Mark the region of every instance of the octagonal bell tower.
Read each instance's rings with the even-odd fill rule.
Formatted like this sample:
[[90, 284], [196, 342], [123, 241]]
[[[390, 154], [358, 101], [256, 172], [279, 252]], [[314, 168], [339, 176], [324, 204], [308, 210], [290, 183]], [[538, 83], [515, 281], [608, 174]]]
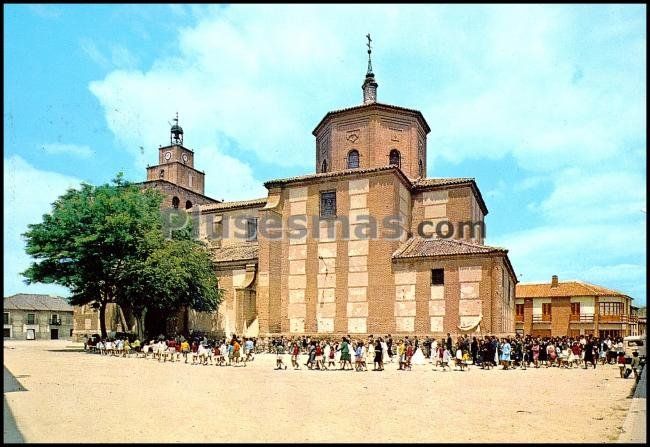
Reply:
[[377, 102], [377, 83], [373, 72], [371, 58], [371, 39], [368, 33], [368, 67], [362, 88], [363, 94], [363, 104], [349, 108], [328, 112], [312, 132], [316, 139], [316, 172], [326, 172], [350, 169], [359, 169], [397, 165], [407, 177], [413, 180], [426, 177], [427, 135], [431, 130], [421, 112], [416, 110]]

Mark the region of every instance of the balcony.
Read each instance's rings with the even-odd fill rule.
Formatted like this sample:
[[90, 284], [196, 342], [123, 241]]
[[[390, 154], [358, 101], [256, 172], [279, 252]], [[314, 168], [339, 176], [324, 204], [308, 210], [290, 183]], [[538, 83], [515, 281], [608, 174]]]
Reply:
[[627, 323], [628, 321], [628, 316], [626, 315], [621, 315], [603, 314], [599, 314], [599, 323]]
[[533, 315], [532, 318], [532, 322], [535, 323], [550, 323], [551, 321], [551, 315], [549, 314], [542, 314], [540, 315]]
[[515, 322], [518, 323], [523, 323], [524, 321], [524, 315], [515, 315]]
[[573, 323], [594, 323], [594, 314], [574, 314], [570, 315], [570, 322]]
[[50, 325], [57, 325], [57, 326], [62, 324], [61, 320], [51, 320], [50, 323]]

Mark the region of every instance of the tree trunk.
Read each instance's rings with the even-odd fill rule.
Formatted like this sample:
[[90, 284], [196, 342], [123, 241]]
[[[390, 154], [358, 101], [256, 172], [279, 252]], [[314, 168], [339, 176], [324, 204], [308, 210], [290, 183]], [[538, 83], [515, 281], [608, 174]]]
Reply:
[[99, 309], [100, 329], [102, 338], [107, 338], [106, 323], [105, 319], [106, 313], [106, 305], [107, 305], [105, 301], [101, 301]]
[[143, 341], [144, 344], [145, 330], [145, 316], [147, 312], [147, 311], [146, 307], [140, 314], [136, 316], [137, 326], [138, 335], [139, 339]]
[[135, 330], [137, 338], [141, 340], [143, 340], [143, 332], [141, 328], [142, 328], [142, 319], [140, 316], [136, 315], [135, 317], [136, 323], [136, 330]]
[[183, 319], [183, 334], [185, 337], [189, 337], [189, 306], [184, 306]]

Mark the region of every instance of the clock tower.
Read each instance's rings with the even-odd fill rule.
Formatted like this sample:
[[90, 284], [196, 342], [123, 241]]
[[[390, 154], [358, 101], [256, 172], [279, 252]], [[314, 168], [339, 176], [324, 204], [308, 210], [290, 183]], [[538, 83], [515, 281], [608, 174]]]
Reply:
[[174, 119], [174, 123], [170, 130], [170, 144], [159, 148], [159, 157], [158, 164], [147, 168], [147, 180], [165, 180], [199, 194], [204, 195], [204, 172], [198, 170], [194, 168], [194, 152], [183, 146], [183, 129], [178, 123], [178, 116]]
[[159, 148], [157, 165], [147, 167], [147, 179], [145, 183], [163, 191], [167, 198], [162, 207], [172, 206], [170, 207], [189, 209], [198, 204], [218, 203], [220, 201], [205, 196], [204, 191], [205, 185], [204, 181], [205, 173], [194, 168], [194, 152], [183, 145], [183, 129], [178, 123], [178, 114], [170, 130], [170, 144]]

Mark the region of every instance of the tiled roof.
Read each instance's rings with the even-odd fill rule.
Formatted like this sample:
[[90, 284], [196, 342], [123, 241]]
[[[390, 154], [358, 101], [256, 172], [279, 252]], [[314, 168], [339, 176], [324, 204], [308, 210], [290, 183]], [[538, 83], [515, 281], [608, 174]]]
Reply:
[[412, 113], [417, 115], [421, 120], [427, 133], [430, 133], [430, 128], [424, 117], [420, 111], [403, 107], [387, 104], [375, 102], [369, 104], [365, 104], [349, 107], [331, 111], [326, 114], [313, 130], [312, 134], [315, 135], [320, 126], [331, 116], [337, 114], [350, 111], [357, 110], [365, 108], [372, 108], [389, 109], [406, 112]]
[[251, 244], [246, 244], [224, 247], [212, 250], [213, 260], [216, 262], [228, 262], [250, 260], [255, 260], [258, 258], [259, 248], [257, 243], [249, 243]]
[[293, 177], [270, 180], [263, 184], [268, 188], [271, 186], [294, 182], [298, 181], [325, 178], [338, 177], [347, 175], [371, 173], [375, 172], [388, 171], [392, 170], [399, 173], [398, 175], [402, 177], [406, 184], [411, 184], [411, 183], [397, 166], [388, 165], [388, 166], [375, 167], [371, 168], [358, 168], [334, 171], [323, 173], [319, 173]]
[[3, 308], [6, 310], [34, 310], [73, 311], [73, 307], [69, 304], [63, 298], [49, 295], [31, 294], [16, 294], [12, 296], [4, 298]]
[[470, 184], [476, 195], [478, 203], [480, 205], [484, 215], [488, 214], [487, 207], [477, 186], [474, 178], [424, 178], [413, 181], [412, 188], [415, 191], [441, 186], [466, 184]]
[[179, 188], [188, 192], [202, 197], [216, 203], [222, 202], [218, 200], [197, 192], [177, 184], [169, 181], [165, 179], [155, 179], [153, 180], [147, 180], [140, 182], [135, 182], [134, 185], [140, 185], [147, 186], [145, 185], [167, 184]]
[[254, 199], [242, 201], [229, 201], [220, 203], [212, 204], [201, 205], [200, 207], [201, 211], [216, 210], [232, 209], [237, 208], [244, 208], [260, 206], [260, 207], [266, 204], [267, 198], [266, 197], [262, 198]]
[[438, 186], [456, 184], [460, 184], [475, 181], [475, 178], [422, 178], [415, 180], [412, 184], [414, 188], [432, 186]]
[[454, 239], [427, 238], [423, 238], [419, 236], [414, 236], [409, 239], [393, 253], [392, 258], [397, 259], [443, 256], [460, 255], [488, 254], [499, 253], [507, 253], [506, 249], [498, 247], [487, 246]]
[[516, 298], [522, 298], [551, 297], [593, 296], [611, 296], [630, 297], [622, 292], [613, 290], [600, 286], [576, 280], [570, 281], [559, 281], [557, 287], [551, 287], [551, 283], [530, 283], [518, 284], [516, 288]]

